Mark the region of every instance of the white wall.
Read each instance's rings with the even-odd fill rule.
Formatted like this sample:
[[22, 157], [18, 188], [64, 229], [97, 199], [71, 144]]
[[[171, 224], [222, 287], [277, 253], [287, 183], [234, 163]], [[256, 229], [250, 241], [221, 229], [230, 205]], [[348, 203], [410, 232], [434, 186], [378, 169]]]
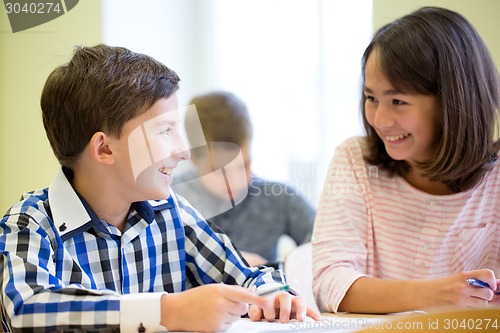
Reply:
[[193, 93], [204, 92], [211, 84], [211, 72], [212, 54], [211, 47], [210, 1], [186, 0], [102, 0], [103, 12], [103, 42], [107, 44], [126, 47], [133, 51], [147, 54], [162, 62], [175, 71], [181, 77], [180, 104], [186, 104]]

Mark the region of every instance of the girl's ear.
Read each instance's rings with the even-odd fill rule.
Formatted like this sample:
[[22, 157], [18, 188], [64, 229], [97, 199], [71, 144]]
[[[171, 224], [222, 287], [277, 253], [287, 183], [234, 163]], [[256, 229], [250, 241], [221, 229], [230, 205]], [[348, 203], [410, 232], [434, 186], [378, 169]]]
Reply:
[[100, 163], [106, 164], [110, 165], [114, 163], [114, 156], [108, 144], [110, 138], [103, 132], [96, 132], [91, 138], [89, 146], [91, 155], [94, 160]]

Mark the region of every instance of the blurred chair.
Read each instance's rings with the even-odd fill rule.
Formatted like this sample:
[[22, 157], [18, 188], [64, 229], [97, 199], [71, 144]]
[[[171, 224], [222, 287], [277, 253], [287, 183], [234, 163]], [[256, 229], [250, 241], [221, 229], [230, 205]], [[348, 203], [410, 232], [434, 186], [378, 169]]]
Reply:
[[312, 281], [313, 277], [312, 266], [312, 244], [309, 242], [301, 245], [292, 250], [286, 257], [284, 263], [284, 269], [287, 281], [291, 288], [297, 291], [298, 293], [310, 307], [318, 311], [318, 307], [316, 304], [312, 289]]

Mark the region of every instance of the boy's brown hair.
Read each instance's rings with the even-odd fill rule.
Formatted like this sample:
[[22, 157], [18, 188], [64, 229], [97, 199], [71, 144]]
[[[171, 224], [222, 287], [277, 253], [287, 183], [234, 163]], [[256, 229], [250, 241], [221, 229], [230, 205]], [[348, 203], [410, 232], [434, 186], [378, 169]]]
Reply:
[[54, 152], [61, 165], [71, 168], [74, 163], [96, 132], [102, 131], [111, 136], [120, 137], [124, 124], [148, 109], [159, 99], [167, 98], [178, 90], [179, 78], [176, 73], [161, 63], [146, 55], [133, 52], [125, 48], [100, 45], [92, 47], [76, 47], [72, 59], [66, 64], [55, 69], [49, 76], [45, 84], [41, 98], [42, 117], [47, 136]]
[[[206, 142], [226, 142], [235, 144], [241, 147], [244, 144], [249, 142], [252, 137], [252, 126], [249, 114], [246, 105], [237, 97], [233, 94], [228, 92], [219, 91], [209, 93], [192, 98], [189, 104], [195, 106], [197, 112], [187, 112], [185, 120], [185, 126], [188, 139], [191, 144], [195, 142], [201, 142], [198, 136], [202, 134], [197, 130], [198, 120], [201, 125]], [[194, 149], [192, 154], [203, 151]]]
[[[440, 114], [440, 138], [433, 150], [435, 154], [428, 160], [418, 162], [428, 179], [444, 182], [452, 191], [459, 192], [472, 188], [481, 180], [496, 160], [500, 142], [496, 136], [498, 129], [498, 113], [500, 102], [500, 84], [497, 70], [486, 46], [472, 25], [460, 14], [442, 8], [425, 7], [383, 27], [377, 32], [364, 53], [362, 62], [363, 80], [367, 60], [373, 50], [377, 50], [380, 57], [380, 67], [395, 89], [404, 92], [436, 96]], [[404, 161], [393, 160], [388, 154], [382, 141], [366, 119], [363, 95], [362, 102], [362, 115], [369, 145], [369, 154], [365, 159], [371, 164], [380, 166], [392, 174], [402, 175], [409, 169], [409, 165]]]

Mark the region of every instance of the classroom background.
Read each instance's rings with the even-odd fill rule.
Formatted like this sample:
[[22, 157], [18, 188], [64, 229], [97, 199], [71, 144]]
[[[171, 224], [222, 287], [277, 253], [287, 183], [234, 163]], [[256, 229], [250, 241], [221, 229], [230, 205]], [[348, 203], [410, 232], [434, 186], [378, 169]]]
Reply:
[[53, 69], [69, 60], [75, 45], [92, 45], [100, 43], [127, 47], [134, 51], [151, 55], [176, 71], [181, 76], [180, 105], [184, 106], [193, 95], [216, 89], [231, 90], [247, 103], [255, 128], [253, 148], [253, 171], [260, 176], [287, 182], [293, 185], [316, 206], [327, 166], [336, 146], [350, 136], [363, 134], [359, 114], [360, 80], [360, 62], [362, 54], [375, 28], [425, 5], [446, 7], [464, 14], [477, 29], [490, 49], [496, 63], [500, 68], [500, 40], [496, 34], [500, 29], [500, 0], [404, 0], [313, 0], [142, 0], [81, 0], [73, 9], [57, 19], [24, 31], [12, 33], [5, 9], [0, 10], [0, 209], [4, 213], [24, 192], [48, 186], [59, 167], [44, 132], [39, 103], [41, 91], [47, 77]]

